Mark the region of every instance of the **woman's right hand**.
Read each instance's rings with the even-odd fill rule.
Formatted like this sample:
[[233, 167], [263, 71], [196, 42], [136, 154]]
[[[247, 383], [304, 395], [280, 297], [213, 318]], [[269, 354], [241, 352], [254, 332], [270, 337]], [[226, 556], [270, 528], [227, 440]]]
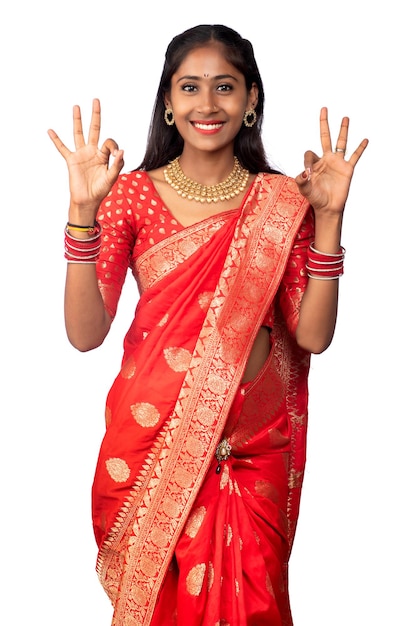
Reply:
[[[73, 107], [73, 131], [75, 146], [75, 151], [71, 152], [63, 143], [54, 130], [48, 130], [48, 134], [57, 149], [66, 161], [69, 173], [70, 199], [70, 214], [79, 220], [85, 219], [88, 225], [94, 220], [101, 201], [106, 197], [117, 178], [124, 164], [123, 157], [123, 150], [119, 150], [117, 143], [112, 139], [106, 139], [99, 149], [99, 140], [101, 121], [100, 101], [94, 98], [93, 103], [92, 114], [87, 143], [84, 138], [80, 108], [78, 105]], [[110, 166], [110, 160], [111, 156], [114, 160]]]

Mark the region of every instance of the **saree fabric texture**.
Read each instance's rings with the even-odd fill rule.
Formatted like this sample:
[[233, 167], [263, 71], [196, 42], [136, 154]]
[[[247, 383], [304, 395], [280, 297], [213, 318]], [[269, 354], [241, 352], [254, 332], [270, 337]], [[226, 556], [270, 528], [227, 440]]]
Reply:
[[[306, 251], [313, 238], [313, 214], [291, 177], [262, 173], [256, 177], [239, 208], [214, 215], [189, 227], [182, 226], [164, 205], [146, 172], [137, 171], [121, 175], [99, 210], [98, 219], [103, 228], [101, 257], [97, 265], [98, 282], [106, 308], [113, 319], [128, 268], [138, 283], [139, 299], [132, 324], [125, 337], [122, 364], [106, 400], [106, 430], [100, 450], [92, 491], [93, 525], [98, 547], [97, 572], [114, 608], [112, 626], [273, 626], [292, 626], [287, 570], [298, 514], [305, 459], [308, 391], [309, 354], [298, 348], [294, 337], [302, 295], [306, 285]], [[262, 324], [269, 327], [271, 347], [268, 358], [254, 379], [243, 384], [242, 377], [255, 338]]]

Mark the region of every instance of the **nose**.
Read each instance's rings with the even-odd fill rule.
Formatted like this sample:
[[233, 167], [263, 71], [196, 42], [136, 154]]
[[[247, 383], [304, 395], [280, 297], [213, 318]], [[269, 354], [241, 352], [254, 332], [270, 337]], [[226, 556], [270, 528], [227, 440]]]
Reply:
[[210, 89], [202, 89], [201, 93], [201, 97], [198, 104], [197, 109], [198, 112], [207, 115], [219, 111], [219, 107], [216, 101], [216, 94]]

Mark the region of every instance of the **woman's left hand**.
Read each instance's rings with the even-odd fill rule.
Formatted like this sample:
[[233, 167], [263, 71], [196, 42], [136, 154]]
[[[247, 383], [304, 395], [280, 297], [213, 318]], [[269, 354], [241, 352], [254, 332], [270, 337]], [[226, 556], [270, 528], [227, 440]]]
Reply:
[[345, 159], [348, 134], [349, 121], [348, 117], [344, 117], [341, 123], [340, 130], [334, 152], [332, 149], [331, 138], [328, 121], [328, 113], [327, 108], [323, 107], [320, 114], [320, 132], [323, 154], [322, 158], [311, 151], [306, 152], [304, 158], [305, 171], [300, 174], [295, 179], [300, 191], [307, 199], [317, 214], [331, 213], [336, 214], [343, 213], [355, 167], [368, 144], [368, 140], [364, 139], [353, 153], [349, 159]]

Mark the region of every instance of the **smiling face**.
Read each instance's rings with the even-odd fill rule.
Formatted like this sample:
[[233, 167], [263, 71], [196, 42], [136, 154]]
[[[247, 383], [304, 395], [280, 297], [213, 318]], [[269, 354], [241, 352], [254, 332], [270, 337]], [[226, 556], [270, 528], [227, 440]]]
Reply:
[[233, 151], [234, 140], [241, 127], [244, 113], [247, 109], [255, 108], [257, 101], [257, 88], [255, 83], [248, 93], [244, 75], [225, 59], [222, 44], [215, 43], [196, 48], [188, 54], [172, 77], [170, 92], [166, 94], [166, 105], [173, 109], [175, 124], [184, 141], [184, 151], [193, 150], [215, 151], [227, 148]]

